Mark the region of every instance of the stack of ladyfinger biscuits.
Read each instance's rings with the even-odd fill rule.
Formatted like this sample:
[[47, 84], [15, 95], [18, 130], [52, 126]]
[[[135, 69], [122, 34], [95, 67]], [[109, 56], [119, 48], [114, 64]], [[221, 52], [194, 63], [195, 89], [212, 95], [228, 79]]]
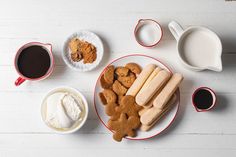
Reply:
[[163, 69], [159, 67], [154, 64], [150, 64], [145, 67], [144, 67], [142, 71], [127, 92], [126, 95], [130, 95], [135, 97], [135, 100], [137, 104], [143, 107], [143, 109], [139, 111], [140, 118], [141, 124], [141, 130], [143, 131], [147, 131], [151, 129], [161, 118], [164, 115], [172, 108], [175, 103], [177, 98], [176, 97], [175, 92], [178, 88], [180, 84], [183, 79], [183, 77], [181, 74], [177, 73], [172, 74], [166, 70]]

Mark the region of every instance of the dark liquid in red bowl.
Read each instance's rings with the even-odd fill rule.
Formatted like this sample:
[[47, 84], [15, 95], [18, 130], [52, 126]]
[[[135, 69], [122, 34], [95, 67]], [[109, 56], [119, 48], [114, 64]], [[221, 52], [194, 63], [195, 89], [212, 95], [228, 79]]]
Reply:
[[43, 48], [44, 47], [38, 46], [31, 46], [24, 49], [23, 49], [18, 58], [17, 64], [19, 72], [24, 76], [28, 78], [39, 78], [45, 75], [48, 71], [50, 67], [51, 63], [51, 60], [48, 51]]
[[210, 108], [213, 104], [213, 98], [212, 94], [209, 90], [205, 89], [200, 89], [197, 91], [196, 92], [193, 97], [193, 101], [195, 105], [198, 109], [206, 109]]

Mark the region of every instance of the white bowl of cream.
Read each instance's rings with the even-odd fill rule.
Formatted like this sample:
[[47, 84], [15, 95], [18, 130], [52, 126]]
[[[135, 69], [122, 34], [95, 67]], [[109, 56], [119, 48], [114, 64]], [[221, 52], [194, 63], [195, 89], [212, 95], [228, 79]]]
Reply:
[[81, 128], [83, 126], [87, 119], [88, 113], [88, 104], [84, 96], [77, 90], [73, 88], [69, 87], [58, 87], [48, 92], [48, 93], [44, 98], [42, 102], [41, 109], [41, 115], [43, 120], [48, 127], [52, 129], [58, 133], [66, 134], [75, 132]]

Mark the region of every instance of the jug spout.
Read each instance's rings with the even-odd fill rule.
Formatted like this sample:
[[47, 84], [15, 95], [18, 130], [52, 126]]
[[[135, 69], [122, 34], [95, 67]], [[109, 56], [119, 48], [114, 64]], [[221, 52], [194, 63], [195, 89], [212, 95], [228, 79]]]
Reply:
[[42, 45], [47, 49], [49, 50], [47, 51], [51, 51], [52, 49], [52, 45], [50, 43], [46, 43]]
[[215, 65], [211, 65], [206, 68], [209, 70], [216, 71], [217, 72], [221, 72], [222, 70], [222, 63], [221, 58], [220, 58]]

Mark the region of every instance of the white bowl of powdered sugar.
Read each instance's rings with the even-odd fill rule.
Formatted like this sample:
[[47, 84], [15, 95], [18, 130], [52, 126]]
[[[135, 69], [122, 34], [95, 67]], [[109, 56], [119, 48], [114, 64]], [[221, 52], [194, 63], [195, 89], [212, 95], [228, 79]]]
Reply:
[[42, 102], [41, 109], [41, 115], [43, 120], [48, 127], [52, 129], [58, 133], [66, 134], [71, 133], [73, 133], [80, 129], [84, 124], [86, 122], [88, 114], [88, 105], [86, 100], [84, 96], [77, 90], [73, 88], [69, 87], [58, 87], [48, 92], [48, 93], [44, 98]]

